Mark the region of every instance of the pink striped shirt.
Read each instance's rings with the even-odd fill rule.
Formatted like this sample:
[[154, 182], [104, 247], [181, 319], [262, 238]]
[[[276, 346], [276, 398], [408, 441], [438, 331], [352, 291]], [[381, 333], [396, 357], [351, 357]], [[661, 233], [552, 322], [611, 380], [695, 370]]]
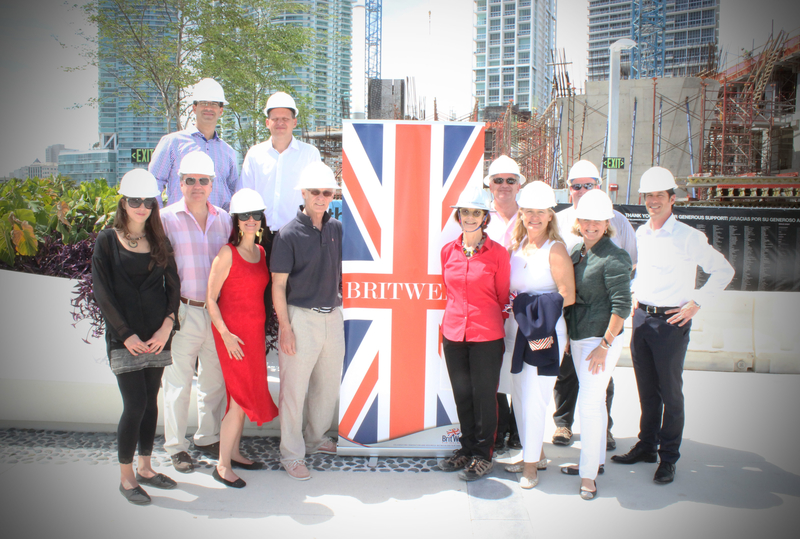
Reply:
[[164, 208], [161, 212], [162, 224], [174, 250], [181, 286], [181, 296], [197, 301], [205, 301], [211, 264], [223, 245], [227, 244], [232, 228], [232, 219], [226, 211], [207, 202], [209, 212], [204, 231], [194, 217], [187, 209], [184, 198]]

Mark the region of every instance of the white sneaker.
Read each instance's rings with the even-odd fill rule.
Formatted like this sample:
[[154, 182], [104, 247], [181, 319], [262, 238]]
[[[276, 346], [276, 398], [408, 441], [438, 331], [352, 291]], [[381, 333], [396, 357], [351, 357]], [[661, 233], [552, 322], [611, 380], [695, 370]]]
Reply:
[[284, 462], [283, 465], [289, 476], [294, 479], [302, 481], [311, 479], [310, 473], [303, 460], [294, 460], [292, 461]]

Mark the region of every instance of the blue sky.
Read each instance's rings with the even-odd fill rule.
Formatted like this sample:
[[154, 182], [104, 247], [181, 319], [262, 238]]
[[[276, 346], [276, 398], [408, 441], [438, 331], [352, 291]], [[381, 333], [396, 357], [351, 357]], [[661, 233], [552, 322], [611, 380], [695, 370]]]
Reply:
[[[72, 149], [87, 149], [97, 141], [97, 111], [92, 107], [73, 108], [96, 95], [96, 71], [88, 70], [66, 73], [60, 67], [81, 65], [75, 49], [83, 42], [76, 32], [90, 30], [77, 9], [63, 0], [30, 0], [26, 2], [3, 2], [0, 6], [0, 91], [3, 105], [3, 143], [0, 147], [0, 176], [43, 157], [46, 145], [61, 143]], [[383, 0], [382, 77], [387, 78], [415, 77], [417, 100], [425, 97], [427, 114], [432, 115], [435, 96], [441, 116], [446, 117], [451, 111], [460, 117], [472, 110], [471, 88], [473, 0]], [[792, 0], [722, 0], [719, 42], [729, 51], [728, 64], [734, 64], [740, 48], [762, 43], [769, 36], [773, 18], [777, 29], [798, 30], [800, 26], [800, 8]], [[573, 82], [585, 79], [588, 0], [558, 0], [557, 47], [565, 48]]]

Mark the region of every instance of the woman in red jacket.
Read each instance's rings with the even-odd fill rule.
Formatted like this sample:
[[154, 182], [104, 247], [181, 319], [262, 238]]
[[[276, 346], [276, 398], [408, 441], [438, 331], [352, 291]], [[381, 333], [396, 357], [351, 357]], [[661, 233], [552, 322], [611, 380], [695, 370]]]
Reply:
[[490, 194], [479, 186], [468, 186], [458, 199], [454, 218], [464, 231], [460, 237], [444, 246], [441, 252], [441, 264], [447, 299], [442, 326], [444, 353], [458, 414], [461, 432], [460, 442], [462, 447], [439, 465], [443, 471], [462, 470], [458, 476], [466, 482], [479, 479], [491, 471], [497, 423], [497, 405], [496, 396], [504, 348], [504, 309], [509, 299], [509, 281], [510, 277], [509, 256], [504, 247], [490, 239], [484, 231], [489, 219]]

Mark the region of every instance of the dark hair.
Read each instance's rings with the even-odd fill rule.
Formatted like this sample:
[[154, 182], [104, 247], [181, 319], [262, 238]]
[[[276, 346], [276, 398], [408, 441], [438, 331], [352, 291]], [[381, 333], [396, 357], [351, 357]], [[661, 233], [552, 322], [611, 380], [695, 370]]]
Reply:
[[[480, 228], [484, 231], [490, 222], [491, 218], [490, 212], [485, 210], [481, 210], [485, 212], [485, 218]], [[460, 225], [461, 224], [460, 215], [460, 208], [456, 208], [453, 219]], [[474, 208], [477, 209], [479, 208]]]
[[672, 188], [666, 191], [669, 197], [675, 196], [675, 190], [676, 189]]
[[[240, 243], [243, 236], [240, 235], [239, 224], [240, 221], [237, 213], [231, 213], [230, 215], [232, 219], [232, 226], [231, 233], [229, 237], [228, 242], [234, 246], [238, 246]], [[266, 231], [266, 215], [261, 220], [261, 229]], [[257, 238], [255, 243], [259, 243], [258, 238]]]
[[269, 112], [276, 108], [285, 108], [291, 112], [292, 119], [296, 118], [296, 114], [294, 110], [288, 107], [272, 107], [274, 108], [270, 108], [267, 112], [267, 117], [269, 120]]
[[[168, 258], [174, 255], [162, 225], [158, 203], [152, 209], [150, 215], [145, 223], [145, 235], [150, 245], [150, 249], [151, 261], [149, 267], [150, 270], [156, 265], [163, 268], [167, 266]], [[113, 227], [124, 234], [129, 234], [127, 210], [122, 202], [127, 198], [123, 196], [119, 201], [114, 220]]]

